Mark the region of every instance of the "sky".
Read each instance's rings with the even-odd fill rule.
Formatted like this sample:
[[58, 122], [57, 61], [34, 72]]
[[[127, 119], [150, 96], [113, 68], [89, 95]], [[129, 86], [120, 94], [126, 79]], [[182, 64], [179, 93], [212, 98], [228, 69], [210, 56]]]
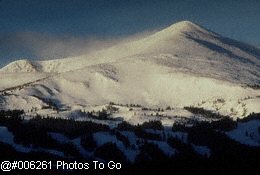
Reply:
[[22, 58], [37, 59], [48, 59], [74, 56], [89, 48], [97, 47], [103, 44], [104, 47], [115, 42], [119, 38], [130, 37], [128, 36], [159, 30], [179, 21], [188, 20], [196, 23], [225, 36], [260, 47], [260, 0], [0, 0], [0, 67], [14, 60]]

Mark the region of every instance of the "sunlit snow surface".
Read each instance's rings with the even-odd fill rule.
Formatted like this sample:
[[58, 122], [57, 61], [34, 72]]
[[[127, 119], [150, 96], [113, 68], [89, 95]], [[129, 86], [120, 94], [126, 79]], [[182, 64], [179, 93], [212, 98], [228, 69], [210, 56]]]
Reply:
[[[247, 117], [251, 112], [260, 113], [260, 90], [247, 86], [260, 85], [260, 49], [229, 39], [209, 31], [204, 28], [190, 22], [185, 21], [172, 25], [165, 29], [143, 38], [135, 39], [129, 39], [112, 47], [76, 57], [45, 61], [37, 61], [21, 60], [11, 63], [0, 70], [0, 110], [17, 109], [25, 110], [25, 119], [38, 115], [45, 117], [56, 117], [68, 119], [93, 121], [99, 123], [106, 124], [113, 128], [121, 121], [126, 121], [134, 125], [153, 120], [160, 120], [165, 128], [170, 128], [176, 122], [183, 122], [188, 120], [205, 121], [212, 121], [201, 116], [195, 115], [182, 108], [186, 106], [192, 106], [207, 109], [223, 115], [227, 115], [234, 119]], [[238, 128], [226, 134], [232, 138], [242, 143], [254, 146], [259, 146], [259, 121], [252, 121], [247, 123], [239, 123]], [[120, 105], [113, 105], [119, 110], [112, 114], [111, 120], [99, 120], [88, 118], [83, 114], [92, 111], [96, 112], [105, 108], [110, 101]], [[107, 141], [114, 141], [130, 160], [134, 160], [138, 152], [130, 149], [123, 149], [122, 143], [116, 140], [114, 136], [108, 133], [95, 133], [94, 137], [100, 145]], [[11, 145], [22, 152], [30, 149], [14, 143], [12, 134], [4, 127], [0, 127], [0, 140]], [[81, 147], [79, 138], [69, 140], [65, 137], [56, 133], [49, 133], [52, 137], [63, 142], [71, 142], [77, 146], [83, 155], [89, 156], [93, 155]], [[174, 154], [175, 150], [162, 143], [155, 142], [165, 154]], [[206, 155], [211, 154], [209, 149], [197, 145], [193, 145], [196, 151]], [[188, 139], [185, 133], [168, 132], [172, 135], [178, 136], [184, 141]], [[129, 137], [131, 143], [136, 142], [136, 136], [130, 132], [125, 132]], [[143, 106], [154, 109], [163, 108], [165, 111], [147, 110], [141, 110]], [[139, 104], [141, 107], [126, 107], [127, 104]], [[171, 106], [171, 110], [165, 110], [166, 106]]]
[[260, 83], [260, 49], [221, 36], [188, 21], [183, 21], [146, 37], [135, 39], [130, 39], [109, 48], [76, 57], [45, 61], [37, 61], [21, 60], [11, 63], [0, 70], [0, 103], [2, 109], [23, 109], [30, 112], [32, 109], [41, 115], [55, 115], [49, 110], [41, 110], [47, 105], [43, 98], [56, 104], [59, 108], [73, 110], [77, 108], [84, 108], [97, 105], [103, 105], [112, 102], [124, 104], [139, 104], [152, 107], [170, 107], [197, 106], [216, 111], [224, 115], [228, 115], [235, 118], [247, 116], [250, 112], [260, 112], [260, 91], [246, 86]]

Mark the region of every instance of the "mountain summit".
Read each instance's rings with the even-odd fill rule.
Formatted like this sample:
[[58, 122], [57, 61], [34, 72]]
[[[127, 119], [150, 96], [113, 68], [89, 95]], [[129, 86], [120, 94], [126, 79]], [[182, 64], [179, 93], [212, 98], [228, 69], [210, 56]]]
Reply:
[[125, 41], [109, 48], [72, 58], [59, 59], [46, 61], [34, 61], [22, 60], [11, 63], [0, 70], [0, 107], [29, 110], [33, 108], [42, 109], [46, 101], [51, 104], [55, 103], [56, 108], [66, 107], [72, 110], [93, 105], [102, 105], [112, 101], [121, 104], [140, 104], [146, 106], [167, 106], [182, 107], [190, 105], [204, 107], [224, 114], [238, 117], [245, 116], [252, 112], [260, 112], [260, 93], [258, 89], [247, 87], [258, 87], [260, 83], [260, 50], [255, 47], [227, 38], [188, 21], [184, 21], [172, 25], [162, 30], [145, 37]]
[[192, 32], [199, 31], [204, 32], [208, 32], [204, 28], [196, 24], [189, 21], [182, 21], [177, 23], [170, 25], [172, 26], [167, 27], [161, 31], [157, 33], [164, 33], [162, 32], [168, 33], [168, 35], [171, 33], [179, 33]]
[[106, 49], [89, 54], [76, 57], [56, 60], [42, 61], [17, 61], [8, 65], [1, 70], [1, 72], [33, 72], [37, 71], [42, 72], [65, 72], [83, 68], [97, 64], [117, 62], [141, 56], [143, 60], [148, 60], [171, 68], [175, 70], [183, 71], [201, 76], [208, 76], [219, 79], [224, 79], [233, 82], [245, 84], [260, 84], [260, 50], [257, 48], [222, 36], [216, 33], [210, 31], [200, 26], [189, 21], [181, 21], [151, 35], [143, 38], [121, 43]]

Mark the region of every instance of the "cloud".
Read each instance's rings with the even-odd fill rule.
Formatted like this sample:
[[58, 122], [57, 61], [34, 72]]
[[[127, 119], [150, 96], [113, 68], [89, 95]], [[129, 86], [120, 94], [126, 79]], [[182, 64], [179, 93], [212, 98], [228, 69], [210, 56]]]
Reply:
[[117, 38], [99, 38], [91, 36], [84, 37], [62, 36], [57, 36], [46, 34], [34, 32], [20, 32], [16, 33], [0, 34], [0, 46], [1, 50], [0, 55], [0, 59], [14, 60], [23, 58], [37, 60], [59, 59], [61, 58], [72, 57], [86, 54], [103, 49], [107, 48], [116, 44], [127, 42], [141, 38], [151, 34], [150, 30], [144, 32], [129, 36]]
[[64, 36], [53, 36], [45, 34], [30, 32], [21, 32], [23, 33], [7, 34], [0, 36], [0, 42], [1, 50], [5, 55], [5, 57], [10, 57], [17, 56], [24, 57], [28, 56], [32, 59], [43, 59], [62, 58], [67, 57], [74, 56], [88, 52], [94, 48], [98, 49], [103, 47], [107, 47], [109, 44], [109, 42], [104, 42], [98, 39], [92, 38], [79, 38]]

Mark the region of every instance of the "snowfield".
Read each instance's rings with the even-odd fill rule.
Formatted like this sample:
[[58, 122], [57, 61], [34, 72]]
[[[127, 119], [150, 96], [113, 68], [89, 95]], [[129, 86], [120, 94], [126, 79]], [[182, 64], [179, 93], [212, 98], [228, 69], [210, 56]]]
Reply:
[[[44, 105], [41, 99], [47, 99], [60, 107], [104, 105], [111, 101], [116, 103], [129, 104], [141, 104], [145, 106], [158, 107], [172, 106], [176, 107], [191, 106], [199, 106], [219, 112], [225, 115], [229, 115], [235, 118], [247, 116], [250, 112], [260, 112], [259, 98], [260, 94], [259, 89], [252, 89], [246, 85], [258, 85], [260, 81], [260, 49], [221, 36], [191, 22], [184, 21], [172, 25], [165, 29], [145, 37], [121, 43], [109, 48], [77, 57], [45, 61], [37, 61], [21, 60], [11, 63], [0, 70], [0, 88], [1, 96], [0, 101], [2, 108], [15, 109], [15, 108], [28, 110], [35, 108], [39, 110]], [[30, 96], [39, 98], [33, 100]]]
[[[111, 47], [88, 54], [70, 58], [42, 61], [31, 61], [24, 59], [13, 62], [0, 69], [0, 110], [20, 109], [25, 111], [25, 118], [33, 116], [54, 117], [79, 120], [88, 120], [109, 125], [113, 129], [120, 121], [126, 121], [134, 125], [153, 120], [160, 120], [165, 127], [171, 127], [173, 123], [187, 120], [210, 121], [214, 120], [193, 114], [182, 108], [189, 106], [197, 107], [209, 110], [222, 115], [229, 116], [234, 119], [247, 117], [251, 112], [260, 113], [260, 49], [222, 36], [188, 21], [184, 21], [172, 25], [162, 30], [143, 38], [128, 40]], [[238, 129], [227, 133], [231, 138], [250, 145], [259, 145], [259, 134], [255, 134], [260, 122], [254, 122], [246, 124], [239, 124]], [[114, 103], [113, 107], [117, 108], [109, 118], [113, 120], [100, 120], [85, 117], [87, 112], [97, 112], [106, 108], [110, 102]], [[100, 145], [106, 140], [115, 140], [107, 133], [96, 133], [95, 137]], [[209, 155], [211, 151], [206, 148], [194, 145], [194, 149], [202, 154]], [[167, 154], [174, 152], [166, 145], [158, 143], [159, 147]], [[1, 136], [10, 134], [1, 127]], [[124, 150], [125, 154], [134, 155], [131, 150]], [[251, 138], [242, 134], [247, 131]], [[140, 106], [125, 106], [129, 104], [135, 104]], [[58, 138], [63, 137], [58, 135], [51, 135]], [[171, 110], [165, 110], [169, 105]], [[164, 109], [160, 111], [155, 110], [159, 108]], [[118, 143], [119, 149], [123, 146]], [[8, 144], [13, 144], [9, 139]], [[131, 161], [135, 157], [129, 157]], [[145, 110], [141, 108], [149, 108]]]

